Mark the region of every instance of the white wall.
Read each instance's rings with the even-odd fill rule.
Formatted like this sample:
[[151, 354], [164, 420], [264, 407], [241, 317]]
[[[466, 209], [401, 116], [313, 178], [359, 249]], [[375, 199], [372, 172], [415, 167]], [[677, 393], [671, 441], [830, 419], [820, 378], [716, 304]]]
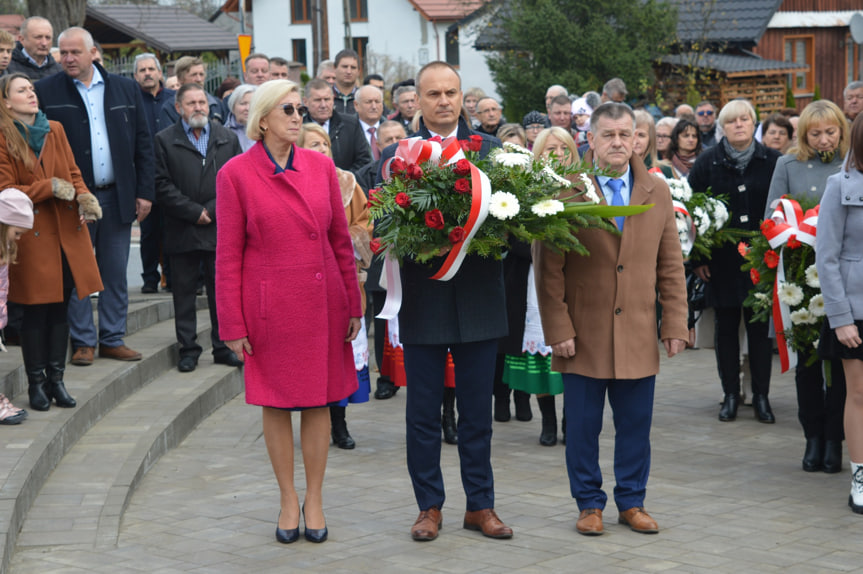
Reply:
[[[378, 54], [385, 54], [394, 59], [400, 59], [412, 65], [415, 70], [430, 61], [445, 59], [446, 30], [453, 22], [433, 23], [427, 21], [414, 9], [408, 0], [368, 0], [369, 22], [351, 24], [351, 36], [369, 38], [369, 51]], [[292, 39], [306, 39], [308, 65], [312, 68], [313, 49], [310, 24], [291, 25], [289, 0], [255, 0], [253, 16], [254, 49], [269, 55], [293, 59]], [[464, 88], [478, 86], [491, 95], [497, 95], [485, 62], [485, 55], [472, 49], [476, 26], [472, 26], [460, 39], [460, 65]], [[329, 51], [331, 58], [344, 47], [344, 33], [342, 5], [339, 0], [327, 0], [328, 14]], [[368, 70], [368, 74], [378, 70]]]

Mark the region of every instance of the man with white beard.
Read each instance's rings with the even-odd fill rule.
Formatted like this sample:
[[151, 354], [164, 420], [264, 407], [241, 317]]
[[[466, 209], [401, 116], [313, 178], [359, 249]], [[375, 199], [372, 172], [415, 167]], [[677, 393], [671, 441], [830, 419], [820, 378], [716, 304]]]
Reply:
[[212, 329], [211, 334], [214, 362], [236, 367], [244, 364], [219, 338], [214, 281], [216, 240], [216, 176], [219, 169], [234, 156], [243, 153], [238, 139], [232, 131], [209, 119], [209, 105], [206, 92], [198, 84], [184, 84], [177, 93], [175, 106], [180, 118], [175, 124], [159, 132], [155, 137], [156, 161], [156, 195], [165, 217], [165, 251], [171, 257], [173, 299], [175, 310], [175, 328], [180, 347], [178, 369], [182, 372], [195, 371], [202, 348], [196, 341], [196, 293], [199, 269], [203, 268]]

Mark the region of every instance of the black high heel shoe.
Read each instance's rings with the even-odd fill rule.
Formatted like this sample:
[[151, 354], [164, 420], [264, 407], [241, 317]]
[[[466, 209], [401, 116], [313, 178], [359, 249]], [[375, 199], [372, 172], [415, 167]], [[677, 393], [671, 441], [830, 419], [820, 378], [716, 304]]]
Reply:
[[[309, 541], [315, 543], [321, 543], [327, 540], [328, 536], [328, 530], [326, 526], [321, 529], [311, 529], [307, 527], [304, 528], [304, 537]], [[305, 515], [304, 506], [303, 504], [302, 511], [304, 521], [305, 523]]]
[[295, 542], [299, 539], [299, 524], [296, 528], [290, 529], [285, 529], [279, 528], [277, 518], [277, 523], [275, 536], [277, 541], [284, 544], [287, 544]]

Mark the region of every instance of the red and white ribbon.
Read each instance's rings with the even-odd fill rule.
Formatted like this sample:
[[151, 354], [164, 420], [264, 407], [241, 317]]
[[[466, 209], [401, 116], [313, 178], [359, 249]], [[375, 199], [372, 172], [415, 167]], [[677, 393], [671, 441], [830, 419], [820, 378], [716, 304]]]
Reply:
[[779, 258], [773, 292], [773, 306], [772, 313], [780, 357], [782, 374], [797, 365], [797, 356], [784, 335], [786, 329], [791, 327], [790, 307], [781, 301], [778, 295], [780, 285], [785, 283], [784, 258], [784, 246], [793, 238], [814, 248], [816, 237], [819, 206], [809, 210], [805, 214], [797, 201], [784, 197], [770, 205], [774, 210], [770, 219], [776, 224], [762, 232], [772, 249], [779, 249]]
[[682, 250], [684, 257], [687, 257], [693, 249], [696, 235], [696, 228], [693, 220], [684, 203], [677, 200], [673, 200], [673, 209], [675, 214], [675, 218], [683, 221], [687, 230], [686, 237], [680, 236]]
[[[469, 245], [488, 215], [491, 192], [491, 185], [487, 175], [471, 163], [471, 207], [468, 219], [464, 226], [465, 239], [452, 247], [442, 266], [431, 278], [442, 281], [448, 281], [456, 275], [467, 253]], [[406, 164], [432, 162], [442, 165], [449, 165], [465, 158], [461, 145], [456, 137], [451, 137], [441, 141], [434, 140], [425, 140], [419, 137], [400, 140], [393, 159], [388, 160], [383, 169], [384, 177], [389, 180], [392, 161], [396, 158], [402, 159]], [[376, 317], [384, 319], [392, 319], [396, 317], [401, 306], [402, 298], [399, 262], [388, 253], [385, 259], [381, 286], [387, 290], [387, 296], [383, 309]]]

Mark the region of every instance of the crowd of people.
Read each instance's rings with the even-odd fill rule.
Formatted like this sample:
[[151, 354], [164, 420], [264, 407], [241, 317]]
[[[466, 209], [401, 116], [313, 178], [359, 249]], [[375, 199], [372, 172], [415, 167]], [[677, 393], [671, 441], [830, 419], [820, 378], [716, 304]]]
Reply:
[[[25, 19], [19, 39], [0, 31], [0, 297], [6, 340], [21, 344], [32, 410], [77, 406], [63, 381], [70, 342], [73, 366], [88, 366], [98, 359], [138, 361], [143, 355], [125, 345], [128, 287], [126, 278], [133, 221], [141, 225], [142, 293], [172, 292], [180, 372], [194, 372], [204, 348], [197, 342], [196, 295], [207, 292], [213, 362], [244, 368], [247, 403], [261, 406], [264, 438], [280, 491], [276, 539], [287, 544], [304, 537], [314, 543], [328, 539], [322, 490], [330, 441], [343, 450], [357, 445], [347, 428], [347, 405], [391, 398], [406, 383], [406, 464], [420, 512], [411, 530], [413, 540], [430, 541], [440, 534], [445, 493], [440, 465], [441, 442], [457, 444], [467, 505], [462, 526], [496, 539], [514, 535], [495, 512], [491, 444], [493, 422], [522, 421], [532, 421], [531, 394], [541, 413], [540, 445], [563, 443], [571, 491], [580, 510], [575, 529], [583, 535], [601, 535], [607, 496], [602, 487], [599, 444], [606, 394], [615, 417], [614, 496], [619, 521], [638, 533], [657, 533], [660, 527], [644, 508], [650, 465], [650, 431], [660, 348], [670, 358], [696, 344], [696, 329], [712, 338], [723, 396], [718, 420], [733, 422], [746, 398], [741, 382], [742, 355], [756, 420], [775, 423], [769, 397], [774, 332], [743, 304], [752, 284], [736, 245], [725, 244], [684, 261], [667, 179], [686, 179], [693, 190], [726, 199], [733, 228], [757, 232], [781, 196], [821, 202], [817, 257], [827, 321], [818, 349], [800, 353], [796, 371], [798, 415], [805, 436], [802, 470], [839, 473], [846, 438], [852, 475], [851, 509], [863, 514], [863, 298], [860, 273], [863, 193], [863, 82], [848, 85], [843, 108], [824, 100], [760, 118], [749, 101], [682, 103], [666, 118], [653, 105], [632, 109], [624, 81], [612, 77], [599, 91], [573, 95], [562, 85], [549, 86], [543, 103], [516, 122], [507, 121], [502, 103], [477, 88], [464, 88], [458, 69], [433, 61], [386, 91], [383, 76], [371, 74], [360, 80], [360, 56], [343, 49], [302, 87], [290, 79], [288, 61], [256, 52], [245, 58], [242, 78], [227, 78], [215, 93], [206, 92], [207, 65], [194, 55], [173, 61], [174, 78], [163, 78], [163, 64], [154, 53], [136, 55], [133, 79], [108, 72], [90, 32], [75, 26], [57, 35], [58, 56], [52, 56], [54, 29], [43, 17]], [[381, 257], [372, 254], [368, 192], [384, 183], [400, 139], [437, 137], [479, 141], [481, 158], [508, 141], [565, 165], [582, 161], [603, 171], [590, 180], [608, 206], [655, 204], [647, 213], [614, 219], [616, 231], [590, 230], [579, 235], [590, 257], [511, 239], [501, 260], [469, 255], [451, 281], [435, 281], [429, 267], [406, 258], [401, 267], [402, 301], [397, 321], [377, 318], [386, 300]], [[687, 273], [704, 281], [713, 319], [694, 324], [687, 303]], [[293, 411], [300, 411], [300, 448], [307, 482], [302, 503], [294, 484]], [[28, 414], [0, 394], [0, 424], [19, 424]], [[97, 327], [89, 296], [99, 292]], [[371, 389], [370, 354], [380, 370]], [[557, 396], [562, 395], [564, 417], [558, 426]], [[586, 184], [573, 177], [573, 194]], [[741, 353], [741, 325], [748, 349]]]

